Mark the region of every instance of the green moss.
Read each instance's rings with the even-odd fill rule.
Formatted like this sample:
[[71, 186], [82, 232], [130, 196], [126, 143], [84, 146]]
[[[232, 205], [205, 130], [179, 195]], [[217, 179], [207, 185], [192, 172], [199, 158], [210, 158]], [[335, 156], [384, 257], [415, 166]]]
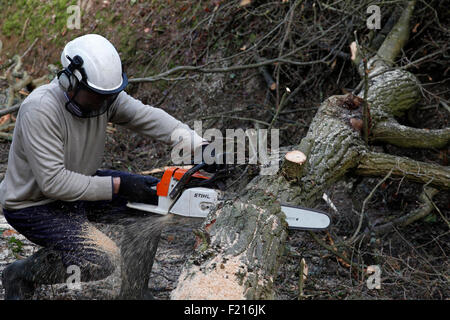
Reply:
[[122, 55], [122, 59], [125, 61], [132, 57], [136, 54], [136, 47], [137, 35], [138, 35], [133, 28], [127, 25], [120, 29], [120, 42], [118, 50]]
[[76, 4], [76, 0], [55, 0], [43, 2], [39, 0], [22, 0], [18, 1], [0, 1], [1, 7], [7, 9], [2, 11], [0, 18], [2, 22], [0, 26], [2, 34], [8, 37], [15, 36], [21, 36], [23, 32], [23, 40], [29, 41], [47, 35], [56, 35], [61, 34], [66, 27], [68, 19], [70, 15], [66, 9], [71, 5]]

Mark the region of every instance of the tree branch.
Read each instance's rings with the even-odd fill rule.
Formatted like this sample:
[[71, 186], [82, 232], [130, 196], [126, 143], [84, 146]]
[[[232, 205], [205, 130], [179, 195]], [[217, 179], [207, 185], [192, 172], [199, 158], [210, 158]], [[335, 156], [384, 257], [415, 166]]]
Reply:
[[376, 55], [389, 64], [393, 64], [394, 60], [409, 39], [409, 23], [413, 13], [416, 1], [415, 0], [411, 1], [408, 1], [408, 4], [398, 21], [386, 38], [381, 46], [378, 51]]
[[431, 213], [434, 208], [431, 198], [439, 192], [439, 190], [432, 188], [428, 187], [424, 187], [423, 191], [419, 198], [420, 202], [419, 207], [408, 214], [398, 218], [392, 221], [375, 227], [365, 232], [357, 237], [356, 241], [360, 241], [363, 237], [368, 236], [372, 233], [379, 236], [388, 232], [395, 227], [402, 226], [406, 226], [412, 223], [425, 217]]
[[4, 116], [4, 115], [12, 113], [18, 110], [19, 109], [21, 104], [19, 103], [15, 105], [14, 105], [11, 107], [1, 110], [0, 111], [0, 117]]
[[229, 67], [219, 68], [204, 68], [208, 65], [196, 66], [180, 66], [176, 67], [152, 77], [136, 78], [128, 80], [130, 83], [147, 82], [153, 82], [157, 81], [162, 80], [169, 75], [177, 72], [186, 71], [196, 72], [203, 73], [222, 73], [238, 71], [249, 69], [258, 68], [268, 65], [276, 63], [284, 63], [296, 65], [310, 65], [320, 63], [326, 64], [325, 59], [304, 62], [291, 60], [284, 58], [278, 58], [274, 59], [266, 60], [260, 62], [246, 65], [238, 65]]
[[434, 130], [414, 128], [402, 125], [393, 119], [377, 123], [372, 130], [373, 138], [371, 138], [371, 142], [384, 142], [401, 147], [408, 148], [444, 148], [450, 141], [450, 128], [438, 129]]
[[403, 176], [410, 180], [442, 189], [450, 189], [450, 168], [428, 163], [413, 160], [405, 157], [400, 157], [381, 153], [369, 152], [361, 157], [359, 164], [356, 169], [356, 174], [367, 176], [375, 176], [386, 175], [389, 171], [393, 169], [392, 175], [397, 176]]

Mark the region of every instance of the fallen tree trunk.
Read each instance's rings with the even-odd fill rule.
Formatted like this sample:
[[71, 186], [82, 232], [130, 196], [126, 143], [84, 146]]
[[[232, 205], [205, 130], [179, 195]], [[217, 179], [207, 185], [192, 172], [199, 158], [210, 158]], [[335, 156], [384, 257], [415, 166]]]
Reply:
[[194, 254], [187, 263], [181, 276], [178, 286], [172, 293], [172, 299], [273, 299], [273, 279], [279, 264], [279, 259], [283, 252], [283, 248], [287, 233], [286, 226], [276, 195], [268, 192], [270, 179], [257, 179], [247, 186], [246, 191], [236, 199], [226, 201], [223, 206], [208, 217], [202, 239], [203, 243], [198, 246]]
[[[400, 20], [388, 36], [377, 54], [367, 65], [369, 69], [367, 83], [368, 87], [356, 96], [352, 94], [330, 97], [321, 104], [311, 124], [307, 135], [296, 148], [307, 157], [297, 169], [286, 161], [277, 175], [256, 177], [237, 198], [225, 202], [223, 206], [210, 214], [206, 220], [201, 234], [202, 244], [196, 248], [191, 258], [187, 261], [179, 278], [177, 287], [171, 294], [171, 299], [274, 299], [273, 284], [284, 248], [287, 231], [287, 226], [279, 203], [285, 203], [312, 207], [326, 189], [350, 171], [365, 175], [384, 175], [388, 172], [440, 188], [449, 189], [450, 173], [448, 167], [427, 164], [405, 158], [373, 153], [362, 139], [364, 118], [362, 97], [366, 95], [370, 110], [372, 128], [380, 128], [381, 124], [394, 122], [394, 116], [401, 114], [414, 105], [421, 98], [417, 80], [412, 74], [404, 70], [390, 70], [390, 64], [406, 42], [409, 21], [414, 7], [414, 1], [410, 1]], [[360, 72], [366, 78], [366, 69]]]

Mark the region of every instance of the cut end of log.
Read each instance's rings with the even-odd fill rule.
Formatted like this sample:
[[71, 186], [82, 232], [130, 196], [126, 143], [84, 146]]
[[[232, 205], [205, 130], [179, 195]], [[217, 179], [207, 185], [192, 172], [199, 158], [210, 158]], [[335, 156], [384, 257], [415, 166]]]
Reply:
[[237, 277], [245, 268], [240, 260], [241, 256], [229, 257], [225, 261], [223, 255], [219, 254], [205, 266], [203, 271], [197, 266], [193, 266], [189, 274], [185, 270], [181, 275], [177, 288], [171, 292], [171, 300], [245, 300], [245, 289], [242, 281]]
[[295, 150], [287, 153], [285, 156], [286, 161], [288, 161], [296, 164], [301, 165], [306, 162], [306, 158], [305, 154], [300, 151], [296, 150]]
[[286, 178], [291, 179], [297, 179], [301, 178], [303, 166], [307, 159], [306, 155], [303, 152], [296, 150], [288, 152], [285, 156], [285, 161], [283, 165], [283, 174]]

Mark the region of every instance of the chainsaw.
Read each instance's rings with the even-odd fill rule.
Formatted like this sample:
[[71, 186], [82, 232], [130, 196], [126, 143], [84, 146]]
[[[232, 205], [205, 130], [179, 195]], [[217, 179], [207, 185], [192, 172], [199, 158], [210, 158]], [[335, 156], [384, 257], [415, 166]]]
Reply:
[[[158, 196], [158, 205], [144, 203], [128, 202], [127, 206], [134, 209], [163, 215], [172, 214], [188, 217], [197, 218], [205, 218], [211, 210], [223, 202], [225, 188], [222, 180], [229, 175], [228, 169], [219, 170], [211, 177], [205, 176], [198, 172], [207, 165], [204, 163], [200, 163], [189, 169], [185, 169], [174, 167], [170, 167], [164, 171], [162, 178], [155, 188]], [[290, 229], [303, 230], [323, 230], [328, 228], [331, 222], [331, 217], [325, 212], [313, 209], [287, 204], [281, 204], [281, 210], [285, 214], [287, 223]]]

